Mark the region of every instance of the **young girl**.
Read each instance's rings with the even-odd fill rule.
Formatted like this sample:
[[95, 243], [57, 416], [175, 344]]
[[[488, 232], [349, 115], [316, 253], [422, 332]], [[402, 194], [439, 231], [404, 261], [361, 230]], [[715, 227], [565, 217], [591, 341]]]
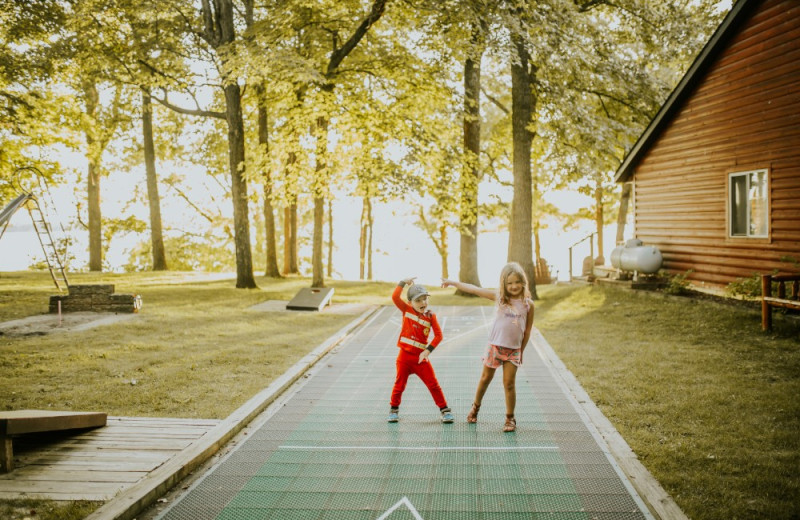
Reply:
[[496, 316], [489, 337], [489, 345], [483, 360], [484, 365], [471, 409], [467, 417], [467, 422], [475, 424], [481, 405], [482, 399], [499, 366], [503, 365], [503, 383], [505, 392], [506, 416], [503, 432], [512, 432], [516, 430], [516, 422], [514, 414], [516, 400], [515, 381], [517, 369], [522, 363], [523, 354], [528, 342], [534, 318], [534, 304], [531, 297], [526, 276], [520, 265], [514, 261], [505, 265], [501, 272], [499, 289], [495, 290], [481, 288], [474, 285], [445, 279], [441, 282], [443, 287], [453, 286], [461, 291], [483, 297], [496, 302]]

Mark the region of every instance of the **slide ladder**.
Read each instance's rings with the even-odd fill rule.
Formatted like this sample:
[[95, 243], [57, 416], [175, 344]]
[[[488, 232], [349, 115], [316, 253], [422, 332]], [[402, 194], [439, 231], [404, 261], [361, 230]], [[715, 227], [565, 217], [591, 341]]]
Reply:
[[60, 256], [55, 242], [53, 238], [52, 230], [38, 201], [35, 197], [31, 196], [26, 206], [30, 215], [38, 238], [44, 252], [45, 260], [52, 278], [58, 290], [61, 291], [69, 288], [69, 284], [64, 265]]
[[0, 239], [5, 232], [13, 215], [24, 206], [28, 211], [32, 220], [35, 231], [45, 256], [45, 260], [52, 278], [58, 290], [61, 291], [70, 288], [65, 267], [52, 234], [52, 229], [38, 199], [29, 193], [23, 192], [4, 208], [0, 212]]

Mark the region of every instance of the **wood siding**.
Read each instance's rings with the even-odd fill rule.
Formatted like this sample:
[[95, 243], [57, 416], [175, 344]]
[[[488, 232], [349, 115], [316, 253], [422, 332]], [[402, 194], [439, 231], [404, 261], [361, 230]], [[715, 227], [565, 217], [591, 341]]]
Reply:
[[[788, 255], [800, 260], [800, 3], [796, 0], [767, 0], [757, 3], [756, 8], [708, 69], [694, 90], [641, 160], [634, 172], [634, 233], [647, 245], [656, 245], [663, 253], [665, 269], [673, 275], [693, 270], [689, 277], [694, 284], [720, 286], [756, 273], [767, 273], [775, 269], [791, 273], [797, 268], [779, 258]], [[728, 238], [728, 174], [766, 168], [769, 173], [770, 203], [770, 234], [768, 238]]]

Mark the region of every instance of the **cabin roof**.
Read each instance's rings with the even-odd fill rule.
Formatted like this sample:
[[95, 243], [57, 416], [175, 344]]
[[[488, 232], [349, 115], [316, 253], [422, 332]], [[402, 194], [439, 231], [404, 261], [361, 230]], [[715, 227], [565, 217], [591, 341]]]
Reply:
[[737, 0], [723, 21], [698, 55], [684, 76], [672, 92], [648, 126], [628, 153], [615, 173], [615, 182], [622, 182], [628, 181], [637, 165], [691, 94], [696, 86], [701, 80], [713, 61], [725, 47], [727, 43], [736, 33], [742, 22], [752, 10], [759, 0]]

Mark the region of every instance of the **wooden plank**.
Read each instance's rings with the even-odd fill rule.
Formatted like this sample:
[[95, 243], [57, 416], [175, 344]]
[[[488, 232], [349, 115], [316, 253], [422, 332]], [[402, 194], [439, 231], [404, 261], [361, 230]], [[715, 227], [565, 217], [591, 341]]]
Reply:
[[108, 414], [100, 412], [78, 412], [35, 410], [19, 410], [15, 411], [0, 411], [0, 434], [7, 435], [16, 435], [39, 432], [87, 428], [105, 426]]
[[163, 456], [155, 460], [127, 460], [123, 461], [115, 460], [89, 460], [85, 459], [81, 460], [58, 460], [42, 459], [26, 465], [23, 469], [19, 469], [17, 472], [6, 475], [6, 479], [15, 479], [24, 478], [29, 468], [46, 471], [52, 471], [54, 475], [60, 472], [67, 471], [110, 471], [114, 470], [118, 471], [138, 473], [139, 472], [150, 472], [164, 463]]
[[196, 419], [138, 418], [110, 417], [105, 428], [68, 435], [61, 433], [38, 433], [18, 437], [17, 468], [14, 472], [0, 477], [0, 498], [11, 499], [24, 497], [57, 500], [109, 500], [125, 489], [134, 485], [200, 439], [211, 429], [219, 424], [220, 420]]
[[73, 494], [67, 493], [62, 493], [57, 491], [37, 492], [26, 492], [22, 493], [18, 491], [13, 491], [5, 492], [0, 489], [0, 499], [8, 500], [31, 499], [51, 500], [60, 501], [105, 501], [113, 499], [113, 495], [109, 497], [107, 494], [88, 491]]
[[48, 497], [58, 500], [64, 500], [67, 495], [79, 500], [109, 500], [128, 486], [123, 483], [115, 483], [93, 482], [89, 483], [79, 482], [50, 482], [44, 481], [32, 482], [24, 481], [20, 482], [12, 481], [4, 481], [0, 493], [9, 495], [16, 494], [14, 498], [29, 497], [33, 495], [43, 498]]
[[[126, 439], [110, 438], [100, 438], [88, 439], [84, 438], [70, 439], [66, 439], [58, 444], [58, 448], [52, 450], [61, 452], [68, 451], [77, 453], [88, 448], [89, 449], [113, 450], [119, 448], [126, 450], [132, 447], [141, 450], [179, 450], [191, 443], [197, 436], [192, 437], [172, 438], [153, 438], [131, 437]], [[97, 442], [102, 442], [102, 447], [97, 447]]]
[[771, 306], [776, 307], [781, 307], [791, 309], [800, 309], [800, 302], [795, 300], [782, 299], [778, 298], [771, 298], [765, 297], [762, 299]]
[[[19, 493], [33, 492], [40, 493], [64, 493], [77, 494], [85, 491], [86, 483], [80, 482], [57, 482], [41, 481], [29, 482], [5, 481], [3, 491], [7, 492], [11, 491], [15, 491]], [[92, 482], [92, 492], [105, 494], [112, 496], [119, 491], [124, 488], [123, 484], [115, 482]]]
[[67, 469], [55, 470], [49, 466], [44, 466], [40, 467], [32, 467], [27, 470], [24, 475], [12, 477], [11, 475], [0, 476], [0, 480], [13, 480], [16, 482], [37, 481], [68, 482], [100, 482], [133, 483], [138, 481], [147, 474], [147, 470], [135, 471], [114, 471], [110, 469], [104, 471], [72, 469]]

